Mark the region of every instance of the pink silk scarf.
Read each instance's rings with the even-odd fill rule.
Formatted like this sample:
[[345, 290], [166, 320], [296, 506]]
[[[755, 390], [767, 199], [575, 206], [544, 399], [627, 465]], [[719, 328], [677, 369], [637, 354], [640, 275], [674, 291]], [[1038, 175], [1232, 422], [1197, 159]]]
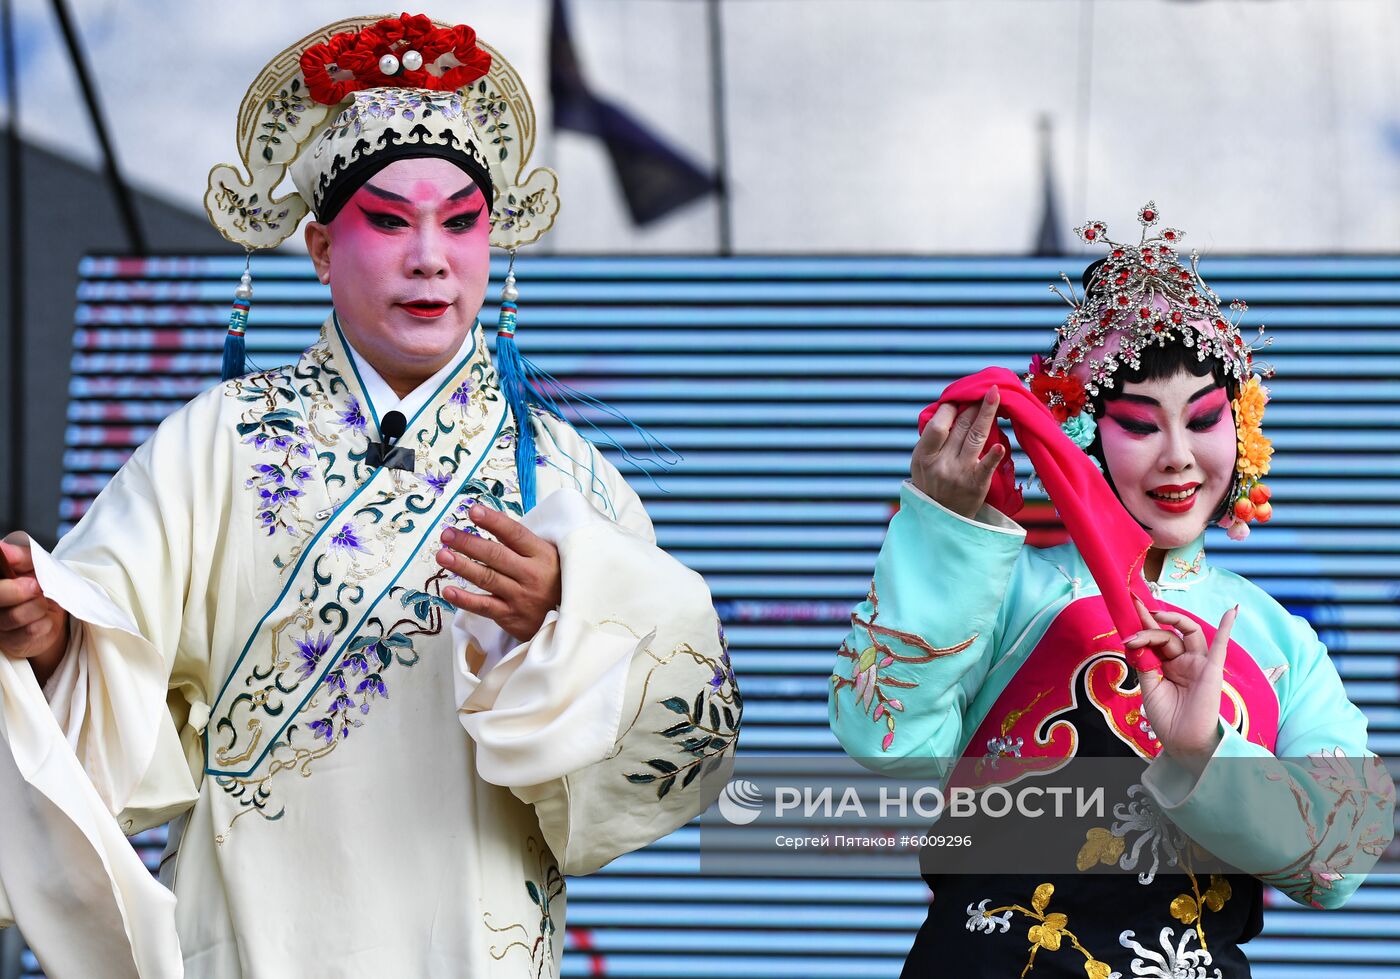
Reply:
[[[990, 388], [996, 386], [1000, 397], [998, 416], [1008, 418], [1017, 438], [1097, 584], [1120, 637], [1124, 640], [1143, 629], [1132, 599], [1135, 594], [1151, 611], [1159, 607], [1140, 574], [1152, 539], [1123, 506], [1092, 459], [1072, 442], [1048, 409], [1023, 384], [1020, 377], [1007, 369], [992, 367], [956, 381], [919, 414], [920, 434], [939, 406], [947, 402], [975, 409]], [[993, 476], [986, 503], [1013, 518], [1023, 507], [1022, 495], [1016, 487], [1009, 442], [1004, 433], [994, 426], [987, 445], [1002, 444], [1007, 454]], [[1160, 668], [1160, 662], [1150, 649], [1126, 651], [1130, 663], [1141, 672]]]

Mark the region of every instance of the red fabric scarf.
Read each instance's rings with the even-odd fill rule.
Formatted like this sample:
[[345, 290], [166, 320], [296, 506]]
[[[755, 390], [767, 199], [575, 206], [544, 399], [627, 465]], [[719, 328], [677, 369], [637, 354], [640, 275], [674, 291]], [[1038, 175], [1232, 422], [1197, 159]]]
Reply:
[[[1131, 597], [1136, 594], [1150, 610], [1158, 607], [1140, 572], [1152, 539], [1115, 496], [1095, 462], [1071, 441], [1045, 405], [1026, 389], [1017, 375], [1004, 368], [988, 368], [950, 384], [939, 399], [919, 413], [920, 434], [940, 404], [949, 403], [975, 409], [990, 388], [996, 386], [1000, 397], [998, 415], [1009, 419], [1021, 448], [1025, 451], [1098, 586], [1119, 635], [1125, 640], [1143, 628]], [[1009, 442], [1004, 433], [994, 425], [987, 447], [1000, 443], [1007, 453], [995, 473], [985, 502], [1012, 518], [1024, 505], [1016, 486]], [[1152, 650], [1127, 650], [1128, 661], [1139, 671], [1157, 670], [1161, 665]]]

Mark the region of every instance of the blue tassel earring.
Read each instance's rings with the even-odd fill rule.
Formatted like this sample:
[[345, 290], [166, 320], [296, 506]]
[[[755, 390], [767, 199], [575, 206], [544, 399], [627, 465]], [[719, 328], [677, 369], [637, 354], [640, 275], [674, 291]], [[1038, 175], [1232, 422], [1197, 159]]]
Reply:
[[246, 374], [246, 331], [253, 292], [251, 281], [251, 249], [246, 252], [245, 267], [236, 290], [223, 350], [222, 367], [222, 381], [228, 381]]
[[530, 411], [530, 390], [524, 364], [515, 339], [518, 311], [518, 290], [514, 273], [515, 250], [509, 252], [508, 272], [502, 288], [495, 349], [496, 365], [501, 389], [516, 421], [516, 464], [522, 507], [526, 513], [535, 505], [537, 455]]

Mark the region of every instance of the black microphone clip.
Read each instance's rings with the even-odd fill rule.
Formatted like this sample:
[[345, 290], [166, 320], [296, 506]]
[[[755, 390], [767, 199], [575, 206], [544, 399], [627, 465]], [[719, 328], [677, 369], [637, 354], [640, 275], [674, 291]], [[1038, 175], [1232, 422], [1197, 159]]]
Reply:
[[406, 430], [407, 421], [400, 411], [390, 411], [380, 421], [379, 430], [382, 441], [369, 443], [366, 460], [369, 465], [376, 468], [381, 466], [411, 472], [415, 471], [415, 455], [409, 448], [394, 446]]

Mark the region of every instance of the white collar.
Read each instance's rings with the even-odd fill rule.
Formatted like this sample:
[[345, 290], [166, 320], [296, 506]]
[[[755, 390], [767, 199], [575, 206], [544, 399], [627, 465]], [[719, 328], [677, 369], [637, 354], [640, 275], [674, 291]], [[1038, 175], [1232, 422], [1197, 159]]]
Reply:
[[374, 417], [382, 419], [387, 412], [396, 410], [403, 414], [406, 421], [411, 421], [474, 346], [476, 337], [474, 329], [469, 331], [457, 353], [438, 371], [400, 399], [391, 387], [354, 346], [349, 337], [345, 336], [345, 344], [355, 364], [366, 397], [370, 400]]

